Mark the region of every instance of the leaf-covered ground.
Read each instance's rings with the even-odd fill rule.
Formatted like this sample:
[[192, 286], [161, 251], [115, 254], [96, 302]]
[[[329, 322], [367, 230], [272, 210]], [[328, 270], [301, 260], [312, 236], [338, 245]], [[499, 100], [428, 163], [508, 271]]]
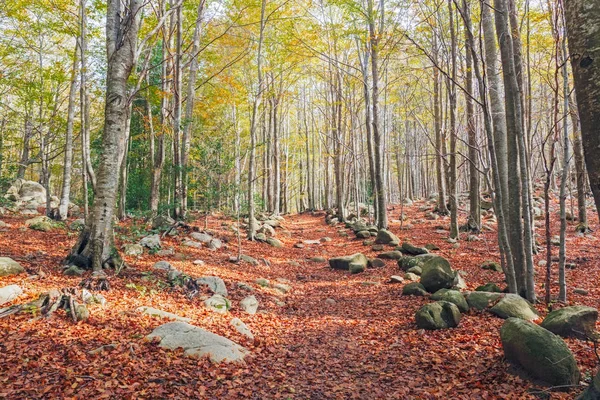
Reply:
[[[394, 261], [386, 261], [386, 266], [355, 275], [329, 269], [327, 263], [308, 262], [307, 258], [317, 256], [329, 257], [361, 252], [371, 257], [377, 254], [357, 238], [340, 236], [339, 227], [326, 226], [323, 214], [287, 216], [277, 236], [286, 246], [281, 249], [243, 240], [243, 251], [261, 261], [259, 266], [229, 263], [228, 256], [236, 254], [236, 238], [227, 226], [232, 222], [224, 217], [209, 217], [209, 227], [218, 237], [229, 240], [225, 248], [215, 252], [181, 246], [182, 236], [163, 240], [163, 247], [173, 246], [177, 254], [168, 257], [146, 254], [139, 258], [125, 258], [131, 267], [118, 277], [110, 276], [112, 289], [104, 294], [109, 304], [92, 306], [89, 321], [75, 324], [59, 312], [49, 319], [36, 319], [22, 314], [0, 319], [0, 398], [107, 398], [326, 399], [533, 398], [536, 388], [504, 361], [498, 332], [503, 320], [474, 310], [464, 315], [458, 328], [438, 331], [417, 330], [413, 314], [428, 299], [401, 296], [402, 284], [387, 283], [391, 275], [402, 275]], [[78, 235], [63, 228], [46, 234], [24, 228], [24, 218], [0, 217], [12, 227], [0, 231], [0, 255], [18, 260], [31, 274], [0, 279], [0, 286], [19, 283], [26, 293], [14, 303], [31, 300], [52, 288], [76, 287], [82, 278], [62, 276], [61, 262]], [[498, 260], [495, 232], [482, 232], [480, 241], [463, 241], [454, 249], [439, 229], [448, 227], [448, 219], [426, 220], [422, 202], [403, 209], [413, 229], [400, 230], [400, 206], [391, 210], [391, 231], [419, 246], [430, 242], [441, 247], [437, 253], [449, 259], [454, 268], [467, 272], [466, 280], [469, 290], [489, 281], [502, 284], [502, 273], [480, 270], [483, 260]], [[213, 365], [209, 361], [185, 358], [181, 352], [165, 351], [143, 338], [164, 321], [135, 312], [139, 306], [151, 306], [191, 318], [193, 324], [222, 335], [247, 347], [251, 352], [245, 365]], [[569, 302], [599, 307], [600, 256], [596, 234], [578, 238], [570, 225], [568, 236], [568, 260], [577, 263], [576, 269], [568, 271]], [[164, 287], [165, 275], [151, 270], [154, 263], [164, 259], [190, 276], [217, 275], [226, 281], [234, 307], [226, 317], [207, 310], [198, 297], [188, 301], [183, 292]], [[567, 338], [584, 376], [595, 373], [596, 357], [591, 344]], [[242, 312], [236, 303], [248, 294], [237, 287], [237, 282], [249, 282], [260, 302], [259, 314], [251, 316]], [[255, 278], [288, 279], [293, 290], [286, 294], [254, 284]], [[240, 317], [254, 332], [255, 340], [251, 342], [228, 325], [232, 317]], [[297, 241], [330, 237], [332, 241], [295, 248]], [[131, 231], [139, 228], [128, 223], [117, 230], [133, 241]], [[540, 296], [545, 267], [537, 267]], [[573, 294], [574, 287], [589, 290], [589, 296]], [[572, 398], [573, 393], [551, 394], [552, 398]], [[113, 345], [93, 355], [89, 352], [105, 345]], [[192, 264], [197, 258], [207, 262], [202, 266]], [[545, 305], [538, 305], [541, 315], [546, 315]], [[546, 256], [542, 252], [536, 256], [536, 262]], [[128, 238], [118, 236], [120, 245]], [[204, 219], [195, 223], [202, 228]], [[592, 227], [598, 226], [593, 216]]]

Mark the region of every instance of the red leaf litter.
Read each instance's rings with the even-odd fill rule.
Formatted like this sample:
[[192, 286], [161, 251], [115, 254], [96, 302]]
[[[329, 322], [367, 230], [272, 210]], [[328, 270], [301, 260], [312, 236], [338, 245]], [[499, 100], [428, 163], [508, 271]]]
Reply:
[[[183, 235], [163, 239], [163, 247], [173, 247], [176, 255], [165, 257], [149, 254], [125, 258], [130, 267], [118, 276], [109, 271], [111, 290], [103, 293], [108, 304], [89, 306], [91, 318], [76, 325], [60, 310], [47, 320], [25, 312], [0, 319], [0, 398], [180, 399], [185, 398], [212, 399], [513, 399], [547, 397], [543, 386], [534, 385], [504, 360], [499, 333], [503, 320], [475, 310], [463, 315], [459, 328], [436, 331], [417, 330], [413, 313], [429, 299], [401, 295], [403, 284], [388, 284], [391, 275], [403, 275], [392, 259], [384, 267], [354, 275], [330, 269], [326, 262], [310, 262], [309, 257], [321, 256], [327, 258], [361, 252], [371, 258], [377, 254], [342, 226], [327, 226], [323, 213], [286, 216], [276, 235], [285, 245], [278, 249], [263, 243], [242, 241], [243, 252], [259, 260], [259, 265], [229, 263], [229, 257], [237, 254], [237, 239], [230, 227], [232, 220], [222, 216], [210, 216], [208, 228], [227, 244], [216, 252], [182, 246]], [[0, 256], [11, 257], [23, 265], [29, 274], [0, 278], [0, 286], [19, 284], [26, 293], [6, 306], [32, 300], [48, 290], [77, 286], [82, 278], [63, 276], [61, 264], [78, 235], [60, 228], [46, 234], [25, 228], [23, 217], [2, 217], [11, 227], [0, 230]], [[499, 260], [495, 231], [483, 231], [480, 241], [461, 240], [458, 249], [445, 241], [449, 221], [446, 217], [433, 221], [423, 218], [434, 206], [423, 201], [403, 208], [412, 229], [400, 230], [400, 206], [390, 210], [390, 229], [402, 239], [421, 246], [431, 242], [441, 249], [434, 252], [448, 258], [455, 269], [465, 271], [469, 291], [489, 281], [503, 286], [503, 274], [479, 268], [485, 260]], [[156, 327], [168, 321], [135, 312], [139, 306], [150, 306], [190, 318], [192, 324], [226, 337], [246, 347], [251, 353], [244, 364], [213, 364], [206, 359], [185, 358], [181, 350], [166, 351], [144, 338]], [[597, 234], [578, 238], [571, 223], [568, 232], [568, 261], [576, 263], [576, 269], [567, 271], [569, 303], [598, 307], [600, 264]], [[233, 307], [226, 316], [205, 309], [201, 296], [189, 300], [183, 292], [164, 285], [166, 274], [152, 270], [153, 263], [167, 259], [174, 267], [191, 276], [217, 275], [225, 281]], [[566, 338], [584, 377], [595, 374], [597, 360], [591, 343]], [[237, 304], [250, 293], [237, 287], [240, 281], [252, 286], [260, 304], [257, 315], [247, 315]], [[286, 294], [255, 284], [257, 278], [288, 280], [292, 290]], [[256, 336], [253, 342], [240, 334], [228, 323], [236, 316], [243, 320]], [[542, 299], [545, 267], [537, 267], [537, 292]], [[117, 245], [124, 245], [122, 233], [130, 234], [131, 222], [118, 226]], [[293, 244], [325, 237], [333, 240], [296, 248]], [[582, 388], [566, 393], [551, 392], [551, 398], [572, 398]], [[557, 274], [554, 270], [552, 293], [558, 293]], [[572, 292], [576, 287], [589, 291], [586, 297]], [[547, 315], [547, 305], [537, 304], [541, 316]], [[539, 243], [544, 244], [543, 227], [539, 227]], [[535, 256], [536, 261], [546, 258], [543, 250]], [[204, 259], [206, 265], [194, 265], [195, 259]], [[558, 234], [558, 221], [553, 221], [554, 234]], [[347, 238], [339, 234], [340, 229], [350, 233]], [[595, 214], [590, 225], [598, 226]], [[195, 223], [202, 229], [203, 218]]]

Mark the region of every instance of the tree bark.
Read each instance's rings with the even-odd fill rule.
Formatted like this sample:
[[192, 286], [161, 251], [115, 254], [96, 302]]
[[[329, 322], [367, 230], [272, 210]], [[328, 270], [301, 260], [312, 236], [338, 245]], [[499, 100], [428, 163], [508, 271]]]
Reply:
[[594, 198], [598, 214], [600, 215], [600, 158], [597, 153], [600, 145], [600, 36], [597, 29], [600, 24], [600, 4], [598, 0], [567, 0], [565, 4], [565, 12], [569, 51], [575, 86], [576, 98], [581, 128], [582, 141], [590, 185]]

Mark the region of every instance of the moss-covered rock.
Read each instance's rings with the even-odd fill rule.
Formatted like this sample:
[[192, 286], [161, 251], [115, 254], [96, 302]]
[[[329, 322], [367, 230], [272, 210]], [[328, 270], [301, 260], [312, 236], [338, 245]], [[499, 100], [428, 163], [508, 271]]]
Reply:
[[382, 229], [377, 232], [377, 235], [375, 241], [376, 244], [399, 245], [399, 238], [394, 234], [388, 230]]
[[488, 308], [504, 296], [503, 294], [490, 292], [480, 292], [476, 291], [468, 294], [466, 298], [469, 307], [474, 308], [478, 310], [484, 310]]
[[428, 259], [422, 264], [422, 272], [420, 281], [429, 293], [434, 293], [440, 289], [446, 288], [450, 288], [455, 284], [456, 278], [456, 272], [452, 269], [448, 260], [440, 256], [436, 256]]
[[428, 294], [424, 287], [421, 284], [417, 282], [412, 282], [407, 284], [403, 287], [402, 294], [403, 295], [425, 296]]
[[502, 269], [500, 264], [494, 261], [493, 261], [487, 260], [489, 261], [485, 261], [481, 266], [482, 269], [485, 270], [489, 270], [498, 272], [502, 272]]
[[440, 289], [431, 296], [431, 300], [442, 301], [446, 301], [454, 304], [458, 307], [461, 312], [466, 312], [469, 310], [469, 306], [463, 294], [457, 290], [445, 289]]
[[424, 305], [416, 312], [415, 317], [416, 324], [419, 328], [431, 330], [452, 328], [458, 326], [461, 318], [461, 314], [458, 308], [455, 304], [445, 301], [437, 301], [437, 302]]
[[492, 313], [504, 319], [513, 317], [531, 321], [536, 319], [539, 317], [534, 307], [526, 300], [520, 296], [515, 294], [506, 294], [503, 298], [490, 309]]
[[367, 257], [361, 253], [357, 253], [349, 256], [337, 257], [329, 259], [329, 263], [331, 268], [341, 270], [345, 270], [350, 271], [352, 265], [354, 270], [358, 272], [363, 272], [358, 270], [362, 265], [362, 270], [366, 269], [368, 261]]
[[423, 247], [419, 247], [415, 246], [408, 242], [403, 242], [400, 251], [405, 254], [414, 256], [424, 254], [428, 254], [429, 252], [430, 251]]
[[404, 256], [401, 255], [403, 254], [398, 251], [390, 251], [386, 252], [378, 254], [378, 258], [383, 259], [394, 260], [398, 260]]
[[419, 266], [413, 266], [415, 267], [411, 267], [407, 272], [414, 273], [412, 274], [419, 275], [419, 277], [422, 273], [422, 268]]
[[527, 321], [517, 318], [509, 318], [503, 325], [500, 331], [501, 339], [506, 359], [521, 367], [534, 377], [552, 385], [573, 385], [578, 383], [580, 375], [574, 356], [561, 338], [546, 329]]
[[490, 282], [486, 283], [486, 284], [479, 286], [475, 289], [475, 291], [484, 292], [498, 293], [502, 293], [503, 291], [501, 288], [494, 283]]
[[558, 335], [565, 337], [574, 337], [582, 339], [586, 339], [595, 336], [595, 326], [598, 315], [598, 310], [592, 307], [580, 306], [571, 306], [550, 312], [541, 324], [542, 327]]

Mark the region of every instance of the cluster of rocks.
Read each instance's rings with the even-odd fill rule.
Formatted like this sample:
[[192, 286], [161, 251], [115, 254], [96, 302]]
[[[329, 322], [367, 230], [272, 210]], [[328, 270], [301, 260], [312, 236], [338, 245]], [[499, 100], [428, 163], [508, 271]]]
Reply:
[[[39, 209], [45, 209], [47, 196], [46, 189], [40, 183], [17, 178], [11, 185], [3, 197], [13, 203], [6, 208], [12, 212], [17, 212], [23, 215], [39, 215]], [[69, 203], [69, 215], [78, 215], [80, 211], [79, 207], [73, 203]], [[54, 209], [59, 207], [60, 199], [56, 196], [51, 196], [50, 208]]]

